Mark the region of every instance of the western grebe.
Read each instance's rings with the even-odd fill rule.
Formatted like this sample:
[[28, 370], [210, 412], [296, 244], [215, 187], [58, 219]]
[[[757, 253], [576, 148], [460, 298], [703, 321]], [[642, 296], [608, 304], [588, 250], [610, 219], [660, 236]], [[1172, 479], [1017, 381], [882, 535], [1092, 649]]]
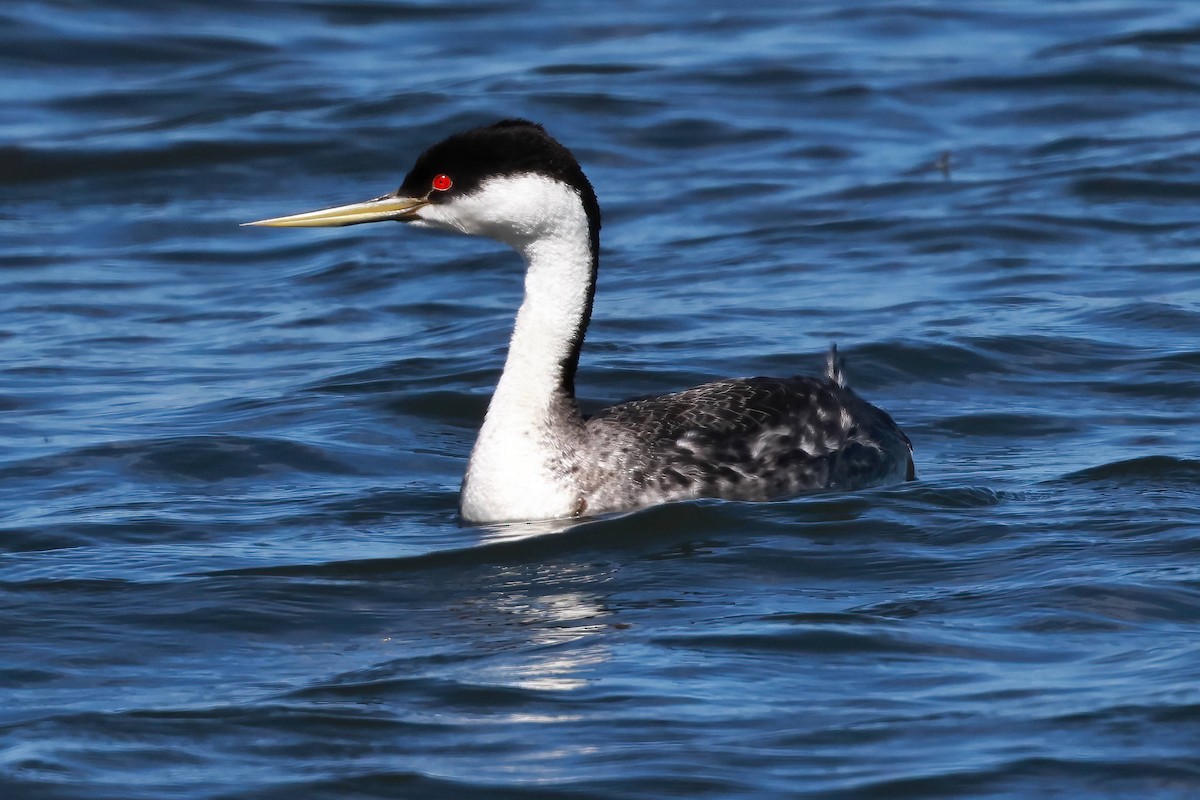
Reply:
[[471, 522], [539, 520], [598, 514], [702, 497], [750, 500], [776, 499], [819, 490], [864, 488], [914, 478], [911, 443], [886, 413], [856, 396], [845, 384], [835, 347], [822, 377], [725, 379], [663, 396], [629, 401], [584, 417], [576, 402], [574, 382], [579, 356], [592, 309], [599, 255], [600, 210], [594, 191], [574, 156], [539, 125], [523, 120], [506, 120], [453, 135], [422, 153], [396, 192], [365, 202], [246, 224], [288, 227], [326, 227], [392, 220], [427, 228], [487, 236], [516, 249], [526, 263], [524, 297], [516, 317], [505, 364], [467, 465], [460, 496], [460, 516]]

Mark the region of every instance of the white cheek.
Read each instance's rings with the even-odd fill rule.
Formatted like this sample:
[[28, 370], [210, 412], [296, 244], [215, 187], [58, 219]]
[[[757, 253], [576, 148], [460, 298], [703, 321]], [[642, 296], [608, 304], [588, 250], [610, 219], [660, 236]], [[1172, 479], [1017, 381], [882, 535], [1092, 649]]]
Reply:
[[561, 227], [564, 215], [569, 215], [579, 208], [579, 196], [568, 186], [541, 176], [527, 174], [489, 179], [471, 194], [457, 197], [448, 202], [423, 207], [413, 222], [415, 226], [486, 236], [518, 248]]
[[442, 205], [428, 205], [419, 210], [415, 219], [411, 220], [409, 224], [416, 228], [469, 233], [461, 225], [456, 215], [448, 213], [447, 207]]
[[431, 222], [431, 221], [418, 216], [404, 222], [405, 224], [414, 228], [430, 230], [440, 227]]

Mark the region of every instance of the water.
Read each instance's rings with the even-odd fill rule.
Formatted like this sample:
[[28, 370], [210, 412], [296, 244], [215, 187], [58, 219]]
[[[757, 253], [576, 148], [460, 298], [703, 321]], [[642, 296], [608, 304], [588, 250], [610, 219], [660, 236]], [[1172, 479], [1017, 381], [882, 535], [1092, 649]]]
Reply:
[[[1200, 10], [1186, 2], [894, 2], [561, 4], [548, 2], [41, 2], [8, 3], [0, 13], [0, 181], [0, 604], [0, 795], [6, 798], [865, 798], [1194, 797], [1200, 794], [1200, 227]], [[896, 417], [917, 445], [918, 483], [769, 504], [692, 502], [576, 525], [459, 526], [457, 484], [499, 366], [521, 279], [513, 256], [494, 245], [383, 225], [328, 231], [239, 230], [236, 223], [372, 197], [394, 188], [419, 150], [455, 130], [514, 114], [539, 120], [580, 155], [605, 207], [604, 258], [596, 312], [578, 383], [586, 407], [729, 375], [816, 372], [829, 341], [840, 343], [853, 385]]]

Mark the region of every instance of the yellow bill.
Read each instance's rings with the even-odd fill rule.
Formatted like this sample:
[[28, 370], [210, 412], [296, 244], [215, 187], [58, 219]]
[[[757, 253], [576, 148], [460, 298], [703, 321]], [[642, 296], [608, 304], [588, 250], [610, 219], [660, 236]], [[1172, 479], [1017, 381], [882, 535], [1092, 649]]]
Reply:
[[386, 195], [372, 200], [309, 212], [245, 223], [242, 226], [298, 227], [333, 227], [392, 220], [403, 221], [414, 219], [417, 210], [429, 203], [425, 198], [404, 197]]

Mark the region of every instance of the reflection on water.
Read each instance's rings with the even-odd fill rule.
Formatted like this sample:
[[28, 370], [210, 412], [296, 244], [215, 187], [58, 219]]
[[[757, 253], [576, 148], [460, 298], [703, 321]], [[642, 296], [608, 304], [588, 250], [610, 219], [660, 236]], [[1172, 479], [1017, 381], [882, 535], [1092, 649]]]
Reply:
[[[1093, 0], [980, 4], [833, 2], [732, 4], [372, 3], [66, 3], [31, 0], [0, 11], [0, 176], [6, 196], [0, 234], [0, 797], [104, 800], [452, 797], [1187, 798], [1197, 797], [1197, 665], [1200, 397], [1200, 237], [1195, 214], [1200, 37], [1190, 5]], [[916, 444], [918, 483], [769, 504], [695, 502], [582, 521], [464, 527], [455, 514], [463, 468], [501, 364], [522, 281], [516, 257], [497, 245], [383, 225], [264, 238], [236, 225], [250, 218], [357, 199], [396, 185], [417, 153], [450, 132], [515, 114], [540, 121], [579, 154], [604, 206], [604, 243], [596, 309], [577, 380], [584, 411], [732, 375], [814, 373], [836, 340], [856, 391], [890, 411]]]

